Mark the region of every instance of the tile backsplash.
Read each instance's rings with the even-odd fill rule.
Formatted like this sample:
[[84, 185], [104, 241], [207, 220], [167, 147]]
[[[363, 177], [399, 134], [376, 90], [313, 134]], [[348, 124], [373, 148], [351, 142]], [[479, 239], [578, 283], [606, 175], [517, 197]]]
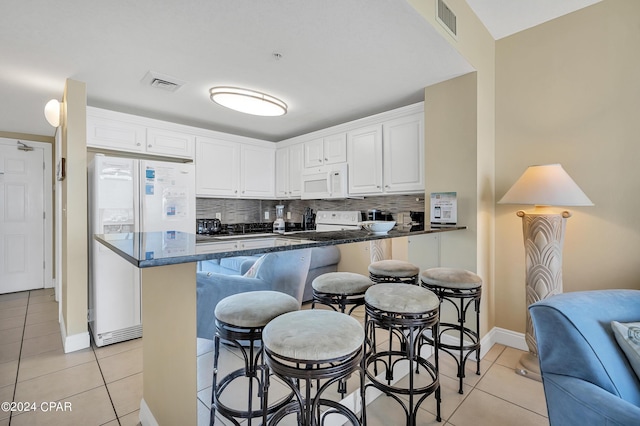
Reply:
[[[274, 222], [275, 216], [275, 206], [283, 203], [286, 218], [286, 212], [291, 212], [291, 219], [287, 222], [301, 222], [301, 218], [305, 208], [310, 207], [315, 213], [319, 210], [340, 210], [345, 211], [358, 210], [366, 214], [367, 210], [376, 209], [394, 215], [399, 212], [412, 211], [425, 211], [425, 201], [424, 194], [416, 194], [412, 195], [376, 196], [361, 199], [325, 200], [263, 200], [196, 198], [197, 219], [216, 218], [216, 213], [220, 213], [222, 224]], [[264, 218], [264, 211], [269, 211], [269, 219]]]

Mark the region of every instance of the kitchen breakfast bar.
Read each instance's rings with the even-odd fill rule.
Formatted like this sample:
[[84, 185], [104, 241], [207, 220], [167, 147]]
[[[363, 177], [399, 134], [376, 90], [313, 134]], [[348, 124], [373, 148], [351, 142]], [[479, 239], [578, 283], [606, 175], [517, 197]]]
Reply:
[[143, 397], [140, 408], [140, 420], [143, 425], [197, 425], [196, 280], [197, 261], [244, 255], [252, 255], [272, 252], [404, 237], [466, 229], [463, 225], [443, 228], [428, 228], [416, 231], [393, 230], [381, 235], [369, 233], [363, 230], [320, 232], [304, 232], [292, 234], [275, 234], [265, 237], [211, 239], [203, 243], [196, 243], [196, 235], [178, 232], [162, 232], [94, 235], [96, 240], [141, 270], [143, 342]]

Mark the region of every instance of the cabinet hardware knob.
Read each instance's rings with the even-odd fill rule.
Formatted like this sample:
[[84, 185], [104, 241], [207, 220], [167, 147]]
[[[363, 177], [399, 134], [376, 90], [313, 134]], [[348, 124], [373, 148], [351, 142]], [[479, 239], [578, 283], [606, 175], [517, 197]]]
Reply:
[[140, 144], [139, 142], [135, 145], [140, 146], [141, 146], [141, 142]]
[[323, 159], [326, 161], [328, 161], [328, 158]]
[[321, 163], [322, 161], [322, 159], [319, 159], [318, 162]]
[[151, 148], [153, 146], [150, 144], [149, 143], [148, 148]]
[[381, 188], [380, 185], [377, 185], [376, 188]]
[[390, 188], [390, 185], [385, 185], [385, 188]]

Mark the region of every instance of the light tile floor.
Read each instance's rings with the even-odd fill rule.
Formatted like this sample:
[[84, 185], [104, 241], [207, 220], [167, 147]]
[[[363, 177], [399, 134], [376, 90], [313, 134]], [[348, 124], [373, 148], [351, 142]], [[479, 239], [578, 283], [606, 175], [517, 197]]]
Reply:
[[[142, 338], [100, 348], [95, 347], [67, 354], [63, 352], [58, 321], [58, 307], [53, 297], [53, 289], [33, 291], [0, 295], [0, 402], [14, 401], [36, 403], [37, 411], [23, 413], [0, 411], [0, 426], [18, 425], [91, 425], [126, 426], [139, 424], [138, 413], [142, 392]], [[435, 400], [430, 396], [421, 406], [417, 425], [432, 425], [455, 426], [548, 425], [543, 389], [540, 383], [516, 375], [513, 371], [516, 362], [522, 352], [502, 345], [494, 345], [481, 361], [481, 375], [477, 376], [469, 365], [463, 395], [457, 394], [457, 381], [454, 370], [455, 362], [446, 355], [441, 356], [442, 423], [435, 422]], [[213, 355], [211, 341], [199, 339], [198, 344], [198, 425], [208, 425]], [[404, 425], [404, 416], [398, 404], [382, 395], [367, 407], [367, 414], [369, 426]], [[229, 351], [223, 354], [220, 362], [223, 373], [237, 367], [240, 360], [237, 353]], [[44, 402], [62, 402], [61, 411], [42, 411], [40, 404]], [[283, 395], [284, 387], [276, 382], [272, 388], [274, 394]], [[356, 388], [358, 381], [353, 378], [347, 383], [349, 393]], [[70, 403], [71, 411], [64, 411], [64, 403]], [[360, 310], [354, 315], [362, 321], [363, 314]], [[217, 419], [215, 424], [226, 424]]]
[[[58, 304], [54, 301], [53, 288], [33, 291], [0, 295], [0, 402], [28, 403], [30, 409], [35, 402], [36, 411], [9, 412], [0, 409], [0, 426], [45, 425], [49, 426], [86, 425], [126, 426], [139, 424], [138, 412], [142, 395], [142, 338], [100, 348], [94, 347], [66, 354], [63, 349], [58, 316]], [[52, 406], [48, 402], [60, 403]]]

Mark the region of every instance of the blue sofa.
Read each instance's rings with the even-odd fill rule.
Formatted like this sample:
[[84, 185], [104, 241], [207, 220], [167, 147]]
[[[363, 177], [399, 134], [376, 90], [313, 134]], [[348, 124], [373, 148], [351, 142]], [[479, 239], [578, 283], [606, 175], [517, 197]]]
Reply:
[[212, 340], [215, 332], [215, 308], [219, 301], [228, 296], [244, 292], [270, 290], [282, 292], [293, 296], [301, 306], [304, 287], [309, 269], [311, 254], [311, 249], [303, 249], [269, 253], [264, 255], [255, 264], [249, 274], [243, 275], [231, 275], [201, 271], [196, 273], [197, 309], [197, 337]]
[[[302, 299], [304, 302], [312, 300], [313, 296], [311, 283], [318, 276], [329, 272], [333, 272], [337, 271], [337, 266], [341, 258], [340, 252], [338, 248], [334, 246], [325, 246], [311, 248], [311, 259], [308, 272]], [[247, 272], [260, 256], [259, 254], [254, 256], [238, 256], [199, 262], [198, 265], [198, 271], [224, 274], [229, 275], [243, 275]]]
[[640, 381], [617, 343], [610, 325], [611, 321], [626, 322], [640, 322], [640, 290], [599, 290], [559, 294], [531, 305], [529, 309], [533, 321], [538, 348], [540, 365], [550, 424], [560, 426], [640, 425]]

